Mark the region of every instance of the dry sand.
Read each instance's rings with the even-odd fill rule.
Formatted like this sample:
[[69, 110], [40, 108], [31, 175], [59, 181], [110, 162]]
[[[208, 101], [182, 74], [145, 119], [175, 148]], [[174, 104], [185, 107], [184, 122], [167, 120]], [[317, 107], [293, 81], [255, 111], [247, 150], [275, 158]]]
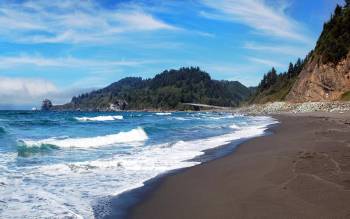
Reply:
[[244, 143], [233, 153], [225, 157], [187, 169], [176, 174], [167, 177], [154, 192], [130, 211], [130, 218], [151, 219], [175, 219], [266, 218], [350, 218], [350, 114], [312, 113], [310, 114], [296, 115], [288, 114], [275, 116], [282, 124], [272, 129], [275, 134], [252, 139]]

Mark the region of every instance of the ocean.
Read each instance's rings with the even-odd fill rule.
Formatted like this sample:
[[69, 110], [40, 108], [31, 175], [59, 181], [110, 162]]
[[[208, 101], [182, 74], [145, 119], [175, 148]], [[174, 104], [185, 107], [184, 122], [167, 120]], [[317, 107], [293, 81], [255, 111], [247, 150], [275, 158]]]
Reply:
[[108, 113], [74, 112], [7, 111], [0, 111], [0, 218], [94, 218], [96, 206], [104, 211], [98, 211], [98, 217], [110, 214], [108, 206], [101, 208], [100, 206], [122, 193], [137, 188], [142, 187], [144, 182], [166, 172], [200, 164], [200, 160], [194, 158], [203, 155], [203, 151], [264, 134], [268, 126], [277, 122], [271, 117], [234, 115], [229, 113], [201, 112], [184, 112], [162, 113], [140, 112], [112, 112]]

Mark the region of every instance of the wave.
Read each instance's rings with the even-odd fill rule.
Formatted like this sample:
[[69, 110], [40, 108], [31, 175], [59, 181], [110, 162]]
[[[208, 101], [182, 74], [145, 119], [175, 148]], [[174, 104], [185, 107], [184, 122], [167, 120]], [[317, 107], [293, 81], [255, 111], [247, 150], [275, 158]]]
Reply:
[[89, 117], [75, 117], [76, 120], [81, 121], [105, 121], [122, 120], [123, 118], [123, 116], [121, 115], [117, 115], [115, 116], [105, 116]]
[[60, 123], [59, 121], [44, 119], [40, 119], [42, 120], [26, 120], [10, 121], [8, 124], [12, 126], [22, 127], [35, 126], [55, 126], [60, 125]]
[[1, 127], [0, 128], [0, 135], [7, 133], [6, 132], [5, 128]]
[[27, 147], [26, 143], [24, 141], [20, 141], [17, 148], [17, 152], [19, 157], [28, 157], [37, 154], [46, 154], [50, 152], [55, 149], [59, 149], [60, 148], [56, 146], [51, 144], [43, 144], [36, 146], [31, 147]]
[[102, 136], [83, 138], [73, 138], [59, 139], [53, 138], [41, 140], [21, 140], [27, 147], [40, 147], [43, 145], [52, 145], [63, 148], [68, 148], [72, 147], [81, 148], [94, 148], [116, 144], [120, 143], [124, 143], [137, 142], [144, 141], [148, 139], [146, 132], [140, 127], [127, 132], [119, 132], [118, 134], [114, 134]]
[[168, 112], [160, 112], [158, 113], [155, 114], [157, 115], [163, 116], [168, 115], [172, 115], [172, 113]]

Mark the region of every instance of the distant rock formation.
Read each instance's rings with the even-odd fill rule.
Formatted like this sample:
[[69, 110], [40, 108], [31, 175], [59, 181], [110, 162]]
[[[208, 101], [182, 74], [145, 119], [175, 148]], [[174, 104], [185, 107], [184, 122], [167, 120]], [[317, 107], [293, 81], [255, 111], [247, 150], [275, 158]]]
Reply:
[[53, 106], [52, 102], [48, 99], [46, 99], [42, 101], [42, 103], [41, 110], [43, 111], [47, 111], [51, 110], [52, 106]]

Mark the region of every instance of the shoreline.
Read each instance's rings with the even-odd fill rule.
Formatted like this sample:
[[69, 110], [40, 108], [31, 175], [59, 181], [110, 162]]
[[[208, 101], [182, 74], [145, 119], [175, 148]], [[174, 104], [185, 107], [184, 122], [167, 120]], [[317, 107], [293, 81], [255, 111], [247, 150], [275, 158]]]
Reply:
[[[350, 157], [350, 147], [342, 145], [339, 141], [343, 141], [350, 145], [350, 131], [344, 128], [349, 127], [350, 114], [322, 113], [311, 113], [307, 114], [284, 114], [272, 116], [282, 123], [277, 126], [271, 127], [266, 132], [274, 132], [274, 134], [252, 138], [236, 146], [235, 150], [222, 157], [189, 168], [181, 169], [171, 174], [163, 176], [154, 186], [139, 202], [128, 208], [126, 218], [222, 218], [254, 218], [259, 217], [268, 218], [275, 217], [279, 218], [288, 216], [300, 218], [325, 217], [345, 217], [350, 216], [350, 211], [344, 203], [350, 203], [350, 176], [347, 171], [342, 172], [342, 167], [350, 169], [350, 159], [338, 160], [339, 156]], [[340, 152], [332, 152], [334, 143]], [[324, 169], [318, 167], [324, 164], [329, 165]], [[319, 140], [320, 136], [323, 132], [327, 134], [321, 135], [325, 139]], [[335, 156], [334, 153], [338, 153], [331, 161], [326, 159]], [[331, 178], [334, 174], [338, 174], [336, 179]], [[322, 193], [326, 194], [324, 199]]]
[[[193, 158], [188, 161], [197, 161], [201, 163], [194, 166], [177, 169], [165, 172], [146, 181], [145, 181], [143, 186], [133, 189], [129, 190], [110, 198], [108, 205], [109, 210], [109, 214], [101, 217], [105, 219], [126, 218], [130, 218], [132, 210], [145, 200], [152, 196], [152, 195], [163, 183], [169, 177], [175, 176], [184, 172], [185, 171], [194, 167], [203, 165], [225, 157], [235, 153], [235, 150], [241, 146], [244, 142], [257, 138], [273, 134], [273, 128], [279, 126], [279, 121], [278, 123], [267, 125], [265, 130], [263, 134], [258, 136], [239, 139], [232, 142], [228, 144], [222, 145], [218, 147], [209, 149], [203, 151], [203, 154]], [[103, 209], [94, 208], [95, 216], [96, 218], [100, 218], [98, 214], [98, 210], [103, 212]]]

